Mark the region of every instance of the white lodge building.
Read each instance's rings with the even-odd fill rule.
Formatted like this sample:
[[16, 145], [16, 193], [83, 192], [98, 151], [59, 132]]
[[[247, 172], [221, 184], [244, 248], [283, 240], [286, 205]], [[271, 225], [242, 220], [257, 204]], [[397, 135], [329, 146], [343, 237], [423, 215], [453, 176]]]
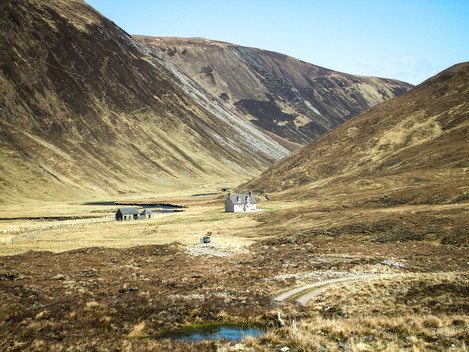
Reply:
[[234, 212], [251, 211], [256, 210], [256, 202], [253, 195], [250, 191], [248, 194], [233, 194], [229, 193], [227, 198], [225, 202], [225, 212]]

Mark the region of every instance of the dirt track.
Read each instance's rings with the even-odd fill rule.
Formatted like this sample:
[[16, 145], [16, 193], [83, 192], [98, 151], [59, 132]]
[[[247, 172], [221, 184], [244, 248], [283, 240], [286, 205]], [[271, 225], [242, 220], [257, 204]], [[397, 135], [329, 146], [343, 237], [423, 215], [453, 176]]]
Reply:
[[[341, 278], [322, 281], [317, 282], [312, 284], [305, 285], [286, 291], [279, 295], [274, 298], [275, 301], [284, 301], [290, 298], [296, 297], [296, 301], [301, 304], [305, 305], [314, 297], [325, 291], [328, 288], [333, 285], [340, 283], [347, 283], [364, 280], [375, 278], [382, 274], [363, 274], [361, 275], [356, 275], [348, 277]], [[305, 294], [300, 294], [303, 292]]]

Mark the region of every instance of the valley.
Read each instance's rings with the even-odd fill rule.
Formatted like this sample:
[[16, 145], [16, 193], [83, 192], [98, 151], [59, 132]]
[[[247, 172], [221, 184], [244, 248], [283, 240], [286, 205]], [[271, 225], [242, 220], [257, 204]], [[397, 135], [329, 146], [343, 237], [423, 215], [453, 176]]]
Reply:
[[396, 79], [354, 75], [311, 64], [284, 54], [216, 40], [130, 34], [82, 0], [7, 0], [0, 2], [0, 272], [0, 351], [100, 351], [312, 352], [347, 351], [467, 351], [469, 343], [469, 62], [455, 64], [416, 86]]
[[[81, 0], [28, 1], [8, 0], [1, 3], [0, 46], [5, 49], [0, 52], [0, 203], [12, 203], [16, 201], [89, 199], [98, 196], [122, 197], [192, 190], [199, 187], [223, 187], [247, 181], [310, 140], [379, 102], [403, 93], [412, 86], [398, 81], [341, 74], [274, 53], [252, 49], [262, 60], [253, 68], [249, 61], [239, 68], [232, 54], [226, 61], [228, 72], [233, 65], [237, 67], [237, 75], [255, 77], [258, 71], [267, 72], [257, 95], [239, 95], [241, 91], [249, 91], [244, 80], [231, 81], [231, 86], [241, 86], [232, 98], [237, 105], [248, 99], [261, 114], [250, 115], [246, 108], [228, 104], [183, 65], [170, 59], [167, 52], [138, 36], [132, 36]], [[327, 91], [330, 83], [338, 103], [321, 93], [315, 100], [312, 85], [318, 86], [317, 92]], [[294, 65], [285, 71], [279, 71], [286, 61]], [[308, 81], [307, 77], [319, 79], [317, 84]], [[297, 71], [297, 77], [292, 81], [293, 71]], [[286, 86], [291, 91], [280, 94]], [[214, 45], [207, 41], [207, 50]], [[305, 131], [295, 128], [304, 125]], [[306, 103], [295, 104], [298, 99]]]

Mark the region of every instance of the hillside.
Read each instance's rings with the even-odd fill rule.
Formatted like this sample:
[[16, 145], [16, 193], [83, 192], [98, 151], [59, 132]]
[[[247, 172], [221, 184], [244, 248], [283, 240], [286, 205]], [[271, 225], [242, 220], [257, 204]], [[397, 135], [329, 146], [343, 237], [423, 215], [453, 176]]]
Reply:
[[467, 174], [469, 150], [467, 137], [469, 133], [469, 63], [465, 62], [454, 66], [429, 79], [402, 96], [382, 103], [326, 134], [310, 145], [281, 161], [255, 179], [246, 184], [243, 188], [256, 189], [266, 192], [278, 192], [278, 197], [299, 199], [334, 198], [339, 202], [357, 204], [369, 201], [384, 207], [407, 204], [444, 204], [463, 203], [468, 201], [469, 181]]
[[158, 55], [162, 55], [168, 61], [175, 64], [180, 70], [195, 81], [216, 99], [233, 112], [250, 121], [290, 149], [296, 149], [361, 112], [378, 103], [403, 93], [412, 87], [409, 84], [394, 80], [370, 77], [355, 76], [334, 71], [304, 62], [279, 53], [236, 45], [207, 39], [133, 36], [137, 40], [150, 45]]
[[209, 98], [186, 77], [151, 53], [147, 46], [134, 42], [127, 33], [80, 0], [32, 1], [7, 0], [0, 3], [0, 173], [0, 201], [16, 201], [21, 198], [56, 199], [110, 195], [150, 194], [165, 189], [177, 189], [209, 184], [236, 184], [259, 172], [289, 152], [272, 139]]

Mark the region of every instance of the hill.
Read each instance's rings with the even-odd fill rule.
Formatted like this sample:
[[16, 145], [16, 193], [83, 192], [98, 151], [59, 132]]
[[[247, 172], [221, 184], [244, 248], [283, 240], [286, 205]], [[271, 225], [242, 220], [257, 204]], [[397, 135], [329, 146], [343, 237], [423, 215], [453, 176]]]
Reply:
[[163, 56], [195, 81], [216, 99], [233, 112], [250, 121], [290, 149], [295, 149], [310, 142], [318, 136], [378, 103], [401, 94], [411, 88], [411, 84], [389, 79], [356, 76], [335, 71], [304, 62], [289, 56], [274, 52], [217, 41], [197, 38], [181, 38], [134, 36], [132, 37], [151, 46], [157, 54]]
[[259, 172], [288, 153], [284, 147], [210, 98], [174, 68], [153, 55], [146, 46], [135, 42], [127, 33], [80, 0], [33, 1], [6, 0], [0, 4], [0, 181], [0, 200], [16, 201], [22, 198], [51, 199], [68, 199], [76, 197], [145, 193], [211, 184], [235, 184]]
[[468, 197], [468, 181], [466, 172], [469, 165], [467, 140], [469, 124], [469, 63], [462, 63], [444, 71], [401, 96], [376, 106], [323, 136], [310, 145], [281, 161], [252, 181], [244, 186], [270, 192], [280, 192], [284, 197], [310, 198], [317, 190], [332, 191], [380, 190], [399, 198], [401, 202], [441, 203], [467, 201]]

